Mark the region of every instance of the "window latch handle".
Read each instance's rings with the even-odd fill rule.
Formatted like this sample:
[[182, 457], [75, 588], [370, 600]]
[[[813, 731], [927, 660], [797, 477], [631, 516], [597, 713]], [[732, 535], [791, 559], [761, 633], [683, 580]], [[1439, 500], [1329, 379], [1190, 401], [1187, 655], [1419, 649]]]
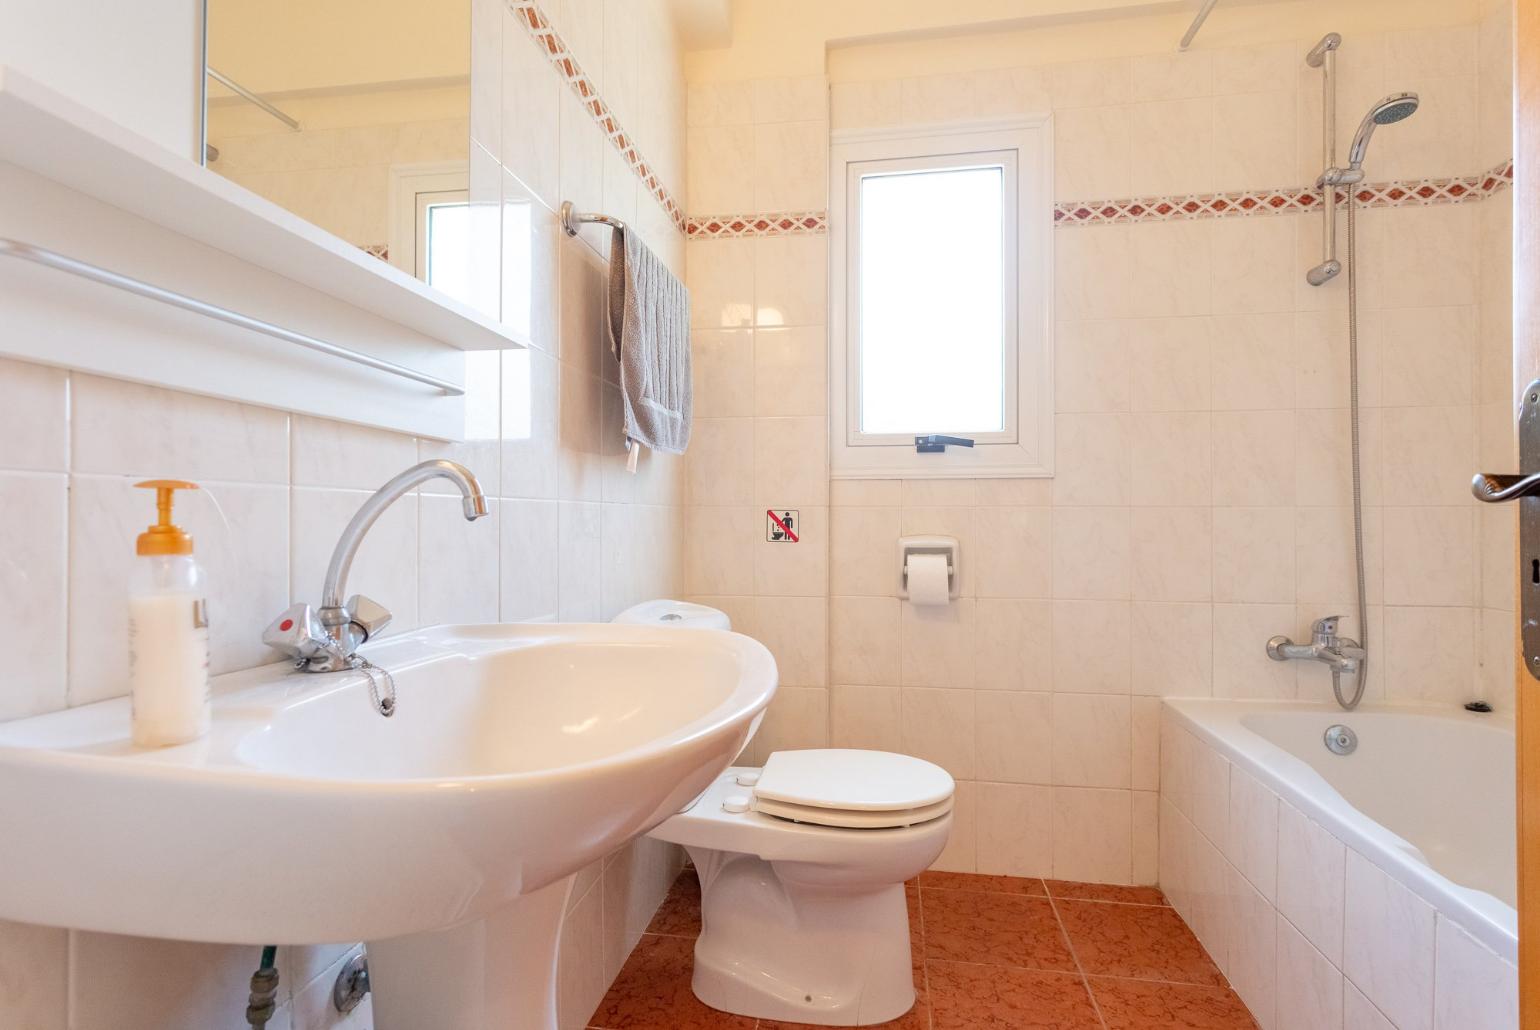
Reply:
[[932, 434], [915, 437], [915, 448], [917, 453], [940, 453], [945, 451], [948, 446], [974, 447], [975, 443], [974, 439], [943, 435]]

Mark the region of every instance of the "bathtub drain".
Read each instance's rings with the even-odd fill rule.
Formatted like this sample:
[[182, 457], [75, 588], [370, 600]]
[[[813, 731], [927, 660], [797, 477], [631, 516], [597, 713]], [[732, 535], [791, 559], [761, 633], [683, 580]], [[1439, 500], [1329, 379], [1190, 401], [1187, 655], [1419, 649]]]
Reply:
[[1323, 735], [1326, 747], [1335, 754], [1346, 755], [1353, 753], [1358, 745], [1358, 739], [1356, 733], [1346, 725], [1336, 724], [1328, 728]]

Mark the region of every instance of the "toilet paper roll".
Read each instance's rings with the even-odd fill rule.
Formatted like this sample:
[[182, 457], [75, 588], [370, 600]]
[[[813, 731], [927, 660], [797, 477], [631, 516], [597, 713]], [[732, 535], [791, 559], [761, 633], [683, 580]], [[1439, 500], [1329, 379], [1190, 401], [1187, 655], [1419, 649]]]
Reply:
[[947, 556], [939, 554], [910, 554], [906, 559], [907, 585], [910, 602], [918, 606], [943, 606], [949, 603], [950, 597]]

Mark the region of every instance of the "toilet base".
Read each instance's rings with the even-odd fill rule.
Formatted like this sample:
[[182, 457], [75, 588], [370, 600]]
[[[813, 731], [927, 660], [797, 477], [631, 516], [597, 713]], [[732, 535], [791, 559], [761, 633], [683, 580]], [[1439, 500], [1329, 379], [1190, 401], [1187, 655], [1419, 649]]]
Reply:
[[688, 849], [702, 882], [702, 932], [695, 949], [693, 991], [703, 1003], [720, 1010], [763, 1019], [833, 1026], [871, 1025], [898, 1018], [914, 1006], [915, 996], [908, 916], [903, 883], [851, 884], [847, 871], [810, 863], [763, 860], [753, 855], [697, 848]]

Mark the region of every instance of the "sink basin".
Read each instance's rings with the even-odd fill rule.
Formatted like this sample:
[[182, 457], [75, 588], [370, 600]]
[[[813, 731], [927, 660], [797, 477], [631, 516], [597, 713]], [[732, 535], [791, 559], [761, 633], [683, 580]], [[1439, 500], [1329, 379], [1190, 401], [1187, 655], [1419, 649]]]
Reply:
[[[275, 665], [215, 679], [213, 730], [196, 743], [147, 752], [130, 746], [128, 701], [121, 699], [0, 725], [0, 869], [0, 918], [123, 934], [255, 945], [369, 940], [379, 1027], [542, 1027], [554, 1025], [554, 977], [504, 999], [482, 982], [480, 1007], [461, 1016], [427, 1008], [420, 980], [395, 1014], [387, 1002], [392, 968], [409, 978], [448, 956], [538, 980], [554, 968], [555, 940], [572, 874], [691, 803], [738, 754], [776, 689], [776, 668], [766, 649], [749, 638], [725, 632], [637, 626], [556, 624], [439, 627], [379, 642], [363, 653], [395, 676], [399, 706], [391, 719], [376, 713], [362, 673], [306, 674]], [[532, 934], [548, 949], [529, 971]]]

